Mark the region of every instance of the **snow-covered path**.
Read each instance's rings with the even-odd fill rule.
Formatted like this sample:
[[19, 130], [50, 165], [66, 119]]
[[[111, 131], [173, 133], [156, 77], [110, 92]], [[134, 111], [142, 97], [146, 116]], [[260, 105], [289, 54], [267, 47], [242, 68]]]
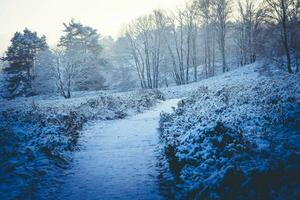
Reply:
[[74, 166], [66, 177], [63, 178], [64, 182], [56, 194], [58, 199], [152, 199], [163, 199], [159, 191], [157, 176], [158, 172], [156, 168], [157, 160], [157, 154], [156, 149], [158, 142], [158, 134], [157, 130], [158, 126], [159, 116], [162, 111], [166, 112], [170, 112], [173, 106], [176, 106], [178, 100], [172, 99], [161, 103], [152, 110], [146, 112], [126, 119], [106, 122], [100, 121], [91, 122], [84, 131], [81, 142], [84, 147], [81, 151], [75, 153]]

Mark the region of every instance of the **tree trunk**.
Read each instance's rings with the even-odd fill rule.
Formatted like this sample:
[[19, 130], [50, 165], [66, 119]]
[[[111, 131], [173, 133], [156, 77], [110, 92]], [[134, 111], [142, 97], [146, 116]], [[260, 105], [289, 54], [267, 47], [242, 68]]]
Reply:
[[291, 57], [290, 52], [288, 39], [287, 22], [287, 17], [286, 8], [284, 0], [281, 0], [282, 12], [282, 18], [283, 34], [283, 40], [285, 52], [286, 53], [287, 63], [288, 72], [291, 73], [293, 73], [291, 66]]

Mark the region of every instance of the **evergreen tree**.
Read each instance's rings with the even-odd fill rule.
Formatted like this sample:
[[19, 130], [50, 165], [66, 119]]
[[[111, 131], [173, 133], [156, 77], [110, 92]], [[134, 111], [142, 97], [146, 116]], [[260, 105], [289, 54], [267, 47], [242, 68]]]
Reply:
[[16, 32], [11, 40], [11, 44], [6, 52], [4, 57], [2, 59], [10, 64], [4, 70], [7, 74], [7, 85], [8, 97], [12, 98], [18, 96], [23, 95], [27, 96], [32, 94], [32, 82], [35, 76], [34, 70], [34, 66], [35, 60], [37, 53], [44, 50], [48, 48], [45, 36], [39, 37], [36, 32], [33, 32], [26, 28], [23, 32]]
[[[70, 55], [67, 57], [75, 57], [72, 55], [76, 55], [75, 60], [79, 69], [77, 69], [77, 75], [75, 78], [75, 90], [98, 90], [103, 87], [104, 79], [101, 75], [101, 71], [100, 67], [105, 63], [103, 59], [99, 56], [102, 50], [102, 47], [99, 42], [100, 36], [97, 32], [97, 30], [92, 28], [88, 26], [85, 26], [78, 22], [75, 22], [73, 19], [67, 24], [64, 23], [64, 35], [60, 39], [59, 46], [65, 48], [65, 55]], [[78, 59], [78, 55], [80, 55], [80, 65]]]

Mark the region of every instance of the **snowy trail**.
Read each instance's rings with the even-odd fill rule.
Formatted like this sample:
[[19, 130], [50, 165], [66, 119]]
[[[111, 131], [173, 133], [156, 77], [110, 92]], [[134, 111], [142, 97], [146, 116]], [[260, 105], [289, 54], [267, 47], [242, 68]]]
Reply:
[[156, 168], [157, 158], [156, 147], [158, 143], [158, 134], [157, 130], [158, 126], [159, 116], [162, 111], [166, 112], [170, 112], [173, 106], [177, 105], [178, 100], [172, 99], [161, 103], [152, 110], [146, 112], [126, 119], [106, 122], [100, 121], [96, 121], [92, 123], [84, 130], [82, 142], [84, 149], [75, 154], [75, 159], [74, 166], [68, 176], [64, 177], [64, 183], [57, 193], [59, 199], [163, 199], [159, 191], [157, 178], [158, 172]]

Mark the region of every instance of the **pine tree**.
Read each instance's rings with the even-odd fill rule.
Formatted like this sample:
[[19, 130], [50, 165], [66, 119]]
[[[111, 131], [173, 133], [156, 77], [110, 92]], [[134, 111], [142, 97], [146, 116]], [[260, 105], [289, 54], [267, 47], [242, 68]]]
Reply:
[[[78, 22], [75, 22], [73, 19], [67, 24], [64, 23], [64, 35], [60, 39], [59, 46], [65, 48], [65, 53], [70, 59], [74, 54], [77, 57], [73, 59], [78, 63], [78, 74], [75, 78], [75, 90], [97, 90], [103, 88], [104, 79], [101, 75], [100, 67], [106, 62], [100, 57], [101, 50], [102, 52], [102, 47], [99, 42], [100, 36], [97, 32], [97, 30], [92, 28], [88, 26], [85, 26]], [[80, 62], [78, 59], [78, 55], [80, 55]]]
[[33, 32], [26, 28], [23, 32], [16, 32], [11, 40], [11, 44], [6, 51], [5, 55], [2, 59], [10, 64], [4, 70], [7, 74], [7, 85], [8, 97], [12, 98], [23, 95], [27, 96], [32, 94], [32, 82], [35, 76], [34, 71], [34, 64], [37, 53], [48, 48], [45, 36], [39, 37], [36, 32]]

